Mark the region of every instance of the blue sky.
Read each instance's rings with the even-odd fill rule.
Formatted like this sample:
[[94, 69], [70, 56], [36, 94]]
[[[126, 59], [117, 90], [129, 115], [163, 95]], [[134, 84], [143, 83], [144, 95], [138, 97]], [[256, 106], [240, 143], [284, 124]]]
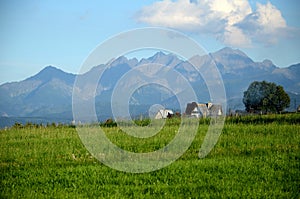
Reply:
[[88, 0], [68, 1], [64, 0], [58, 1], [12, 0], [6, 1], [0, 0], [0, 52], [0, 84], [6, 82], [19, 81], [37, 73], [46, 66], [53, 65], [67, 72], [77, 73], [85, 59], [94, 48], [102, 42], [118, 33], [136, 28], [149, 27], [165, 27], [177, 30], [191, 37], [201, 45], [209, 52], [214, 52], [226, 46], [240, 49], [250, 56], [254, 61], [272, 60], [274, 64], [280, 67], [284, 67], [300, 62], [300, 15], [299, 10], [300, 4], [298, 0], [241, 1], [237, 0], [172, 0], [164, 0], [160, 1], [148, 0], [130, 1], [120, 0], [104, 1]]

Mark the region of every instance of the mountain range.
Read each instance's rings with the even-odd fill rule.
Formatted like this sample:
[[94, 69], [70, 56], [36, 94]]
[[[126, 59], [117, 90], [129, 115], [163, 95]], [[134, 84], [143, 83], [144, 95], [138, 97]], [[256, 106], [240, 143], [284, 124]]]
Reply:
[[[171, 67], [187, 79], [196, 92], [199, 101], [204, 102], [211, 101], [207, 88], [200, 74], [197, 74], [188, 60], [183, 60], [172, 54], [166, 54], [162, 52], [158, 52], [151, 57], [139, 60], [135, 58], [131, 59], [122, 56], [113, 60], [108, 63], [95, 66], [89, 71], [83, 74], [77, 75], [65, 72], [52, 66], [48, 66], [37, 74], [22, 81], [18, 82], [7, 83], [0, 85], [0, 113], [1, 119], [0, 126], [6, 126], [18, 121], [19, 122], [29, 121], [38, 122], [68, 122], [72, 121], [72, 98], [73, 86], [77, 76], [87, 81], [86, 88], [87, 90], [89, 81], [103, 69], [103, 73], [97, 87], [95, 96], [84, 96], [87, 98], [95, 97], [96, 110], [99, 121], [112, 117], [111, 106], [110, 102], [113, 91], [119, 79], [134, 68], [150, 63], [164, 65], [164, 67]], [[196, 67], [204, 67], [208, 58], [213, 59], [223, 79], [227, 98], [228, 110], [245, 109], [242, 101], [243, 93], [248, 87], [251, 82], [266, 80], [283, 86], [290, 96], [291, 100], [291, 105], [289, 110], [294, 110], [300, 102], [300, 63], [283, 68], [276, 67], [270, 60], [265, 60], [261, 62], [255, 62], [243, 52], [239, 50], [226, 47], [216, 52], [203, 56], [198, 56], [199, 63]], [[178, 103], [172, 92], [165, 88], [157, 85], [152, 85], [139, 88], [134, 92], [130, 99], [130, 111], [133, 116], [137, 116], [146, 113], [150, 106], [154, 104], [163, 104], [165, 107], [178, 110]], [[128, 79], [134, 82], [136, 78], [146, 78], [141, 72]], [[158, 75], [162, 72], [150, 68], [148, 72], [152, 75]]]

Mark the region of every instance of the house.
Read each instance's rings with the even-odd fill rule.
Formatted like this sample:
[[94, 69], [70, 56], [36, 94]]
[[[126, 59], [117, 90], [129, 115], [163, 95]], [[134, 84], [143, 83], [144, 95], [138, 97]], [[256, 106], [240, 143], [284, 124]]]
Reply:
[[199, 111], [198, 104], [195, 102], [191, 102], [193, 103], [188, 103], [186, 109], [185, 114], [188, 116], [196, 117], [197, 118], [201, 117], [201, 112]]
[[186, 109], [185, 114], [188, 116], [199, 118], [202, 117], [207, 118], [205, 117], [210, 117], [214, 116], [214, 117], [223, 115], [222, 106], [218, 104], [208, 103], [201, 103], [191, 102], [193, 103], [188, 103]]
[[173, 115], [174, 115], [173, 111], [172, 110], [164, 109], [160, 109], [157, 113], [154, 118], [157, 119], [165, 119], [172, 116]]

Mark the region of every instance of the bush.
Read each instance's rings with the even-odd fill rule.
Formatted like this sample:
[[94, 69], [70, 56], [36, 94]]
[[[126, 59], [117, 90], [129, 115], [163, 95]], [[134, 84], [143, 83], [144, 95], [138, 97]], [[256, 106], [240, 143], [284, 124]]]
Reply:
[[100, 124], [101, 127], [116, 127], [117, 125], [117, 123], [110, 118], [111, 119], [108, 119], [103, 123]]

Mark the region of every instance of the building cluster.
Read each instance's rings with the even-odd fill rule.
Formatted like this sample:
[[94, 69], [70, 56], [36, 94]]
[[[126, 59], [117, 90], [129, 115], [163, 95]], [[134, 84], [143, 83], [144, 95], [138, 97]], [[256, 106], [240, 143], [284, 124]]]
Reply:
[[203, 118], [210, 117], [214, 117], [223, 115], [222, 107], [220, 104], [206, 103], [201, 103], [191, 102], [193, 103], [188, 103], [186, 109], [185, 114], [188, 116], [190, 116], [198, 118], [203, 117]]
[[[223, 114], [222, 106], [220, 104], [206, 103], [199, 103], [193, 102], [187, 104], [186, 109], [184, 115], [188, 117], [203, 118], [209, 117], [213, 117], [222, 116]], [[172, 117], [174, 114], [172, 110], [166, 109], [162, 109], [158, 111], [154, 118], [157, 119], [164, 119]]]

